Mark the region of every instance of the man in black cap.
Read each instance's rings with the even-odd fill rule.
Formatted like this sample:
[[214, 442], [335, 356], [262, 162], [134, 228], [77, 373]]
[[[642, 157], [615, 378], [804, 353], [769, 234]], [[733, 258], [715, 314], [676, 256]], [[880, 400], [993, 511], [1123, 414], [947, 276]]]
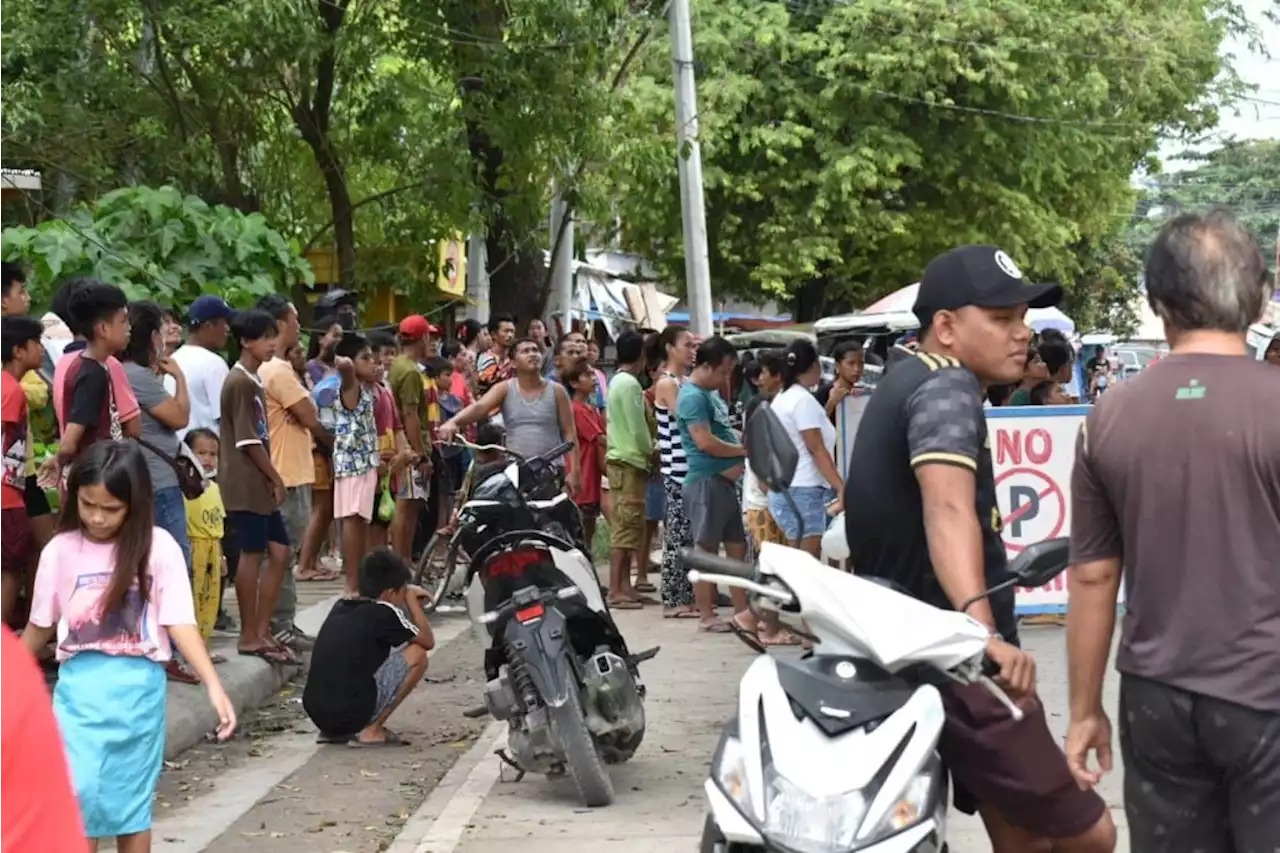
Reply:
[[[1029, 283], [1006, 253], [992, 246], [966, 246], [935, 257], [923, 274], [914, 310], [921, 324], [917, 354], [901, 361], [882, 378], [862, 417], [846, 479], [845, 518], [852, 561], [858, 575], [892, 579], [916, 599], [951, 610], [1006, 578], [1006, 561], [982, 401], [986, 385], [1021, 380], [1031, 333], [1024, 318], [1028, 307], [1051, 307], [1063, 296], [1059, 285]], [[1035, 693], [1035, 662], [1018, 647], [1013, 588], [972, 605], [967, 612], [992, 630], [987, 655], [1001, 669], [997, 680], [1019, 701], [1026, 717], [1019, 723], [980, 686], [953, 686], [942, 689], [947, 718], [939, 748], [954, 778], [956, 806], [966, 812], [980, 811], [996, 852], [1038, 849], [1050, 840], [1058, 851], [1111, 853], [1117, 833], [1102, 798], [1076, 786]]]

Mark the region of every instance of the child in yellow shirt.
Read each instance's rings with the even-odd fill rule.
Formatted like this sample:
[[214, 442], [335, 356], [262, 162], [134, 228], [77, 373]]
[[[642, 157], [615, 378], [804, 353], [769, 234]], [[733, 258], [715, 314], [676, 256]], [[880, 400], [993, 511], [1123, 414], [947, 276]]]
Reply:
[[[192, 558], [192, 585], [197, 623], [202, 637], [207, 641], [212, 636], [222, 594], [222, 577], [227, 573], [222, 550], [224, 531], [225, 511], [217, 480], [207, 479], [204, 493], [197, 499], [185, 501]], [[220, 440], [210, 429], [192, 429], [184, 438], [188, 446], [199, 460], [207, 477], [217, 473]]]

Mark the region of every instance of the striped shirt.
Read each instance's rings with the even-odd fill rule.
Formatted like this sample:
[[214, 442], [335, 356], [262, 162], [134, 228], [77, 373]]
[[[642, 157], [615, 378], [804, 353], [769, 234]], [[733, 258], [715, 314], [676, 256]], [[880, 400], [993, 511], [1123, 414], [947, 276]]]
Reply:
[[[658, 426], [657, 433], [661, 474], [682, 484], [688, 471], [688, 464], [680, 433], [677, 426], [674, 412], [655, 403], [654, 408]], [[682, 380], [673, 373], [664, 372], [663, 377], [675, 379], [679, 384], [683, 384]]]

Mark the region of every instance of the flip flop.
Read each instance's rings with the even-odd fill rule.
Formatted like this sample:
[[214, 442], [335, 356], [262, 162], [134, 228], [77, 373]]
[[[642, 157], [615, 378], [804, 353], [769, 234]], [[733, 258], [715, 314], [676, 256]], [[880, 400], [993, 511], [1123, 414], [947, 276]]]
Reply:
[[274, 646], [268, 646], [250, 650], [237, 649], [237, 653], [242, 656], [250, 656], [257, 657], [273, 665], [292, 665], [298, 663], [287, 650]]
[[757, 632], [756, 637], [762, 646], [768, 647], [781, 646], [799, 646], [803, 644], [803, 640], [799, 637], [789, 631], [781, 630], [769, 635], [765, 635]]
[[299, 582], [331, 582], [342, 578], [342, 572], [335, 570], [324, 570], [305, 575], [299, 574], [295, 574], [295, 580]]
[[643, 605], [640, 601], [634, 600], [625, 600], [610, 601], [608, 606], [612, 609], [625, 610], [638, 610], [643, 609]]
[[633, 588], [636, 592], [643, 593], [656, 593], [657, 589], [654, 584], [647, 582], [642, 582], [634, 585]]
[[701, 623], [698, 627], [699, 632], [713, 634], [727, 634], [735, 632], [734, 626], [727, 622], [718, 619], [709, 622], [705, 621]]
[[347, 742], [347, 746], [351, 748], [372, 748], [395, 747], [406, 747], [410, 745], [410, 741], [406, 740], [391, 730], [386, 730], [386, 734], [384, 739], [379, 741], [362, 741], [357, 737], [351, 739]]
[[216, 653], [212, 653], [210, 656], [210, 662], [216, 665], [226, 663], [227, 659], [224, 655]]
[[656, 605], [660, 603], [658, 599], [648, 595], [636, 595], [638, 596], [634, 599], [643, 605]]
[[750, 628], [740, 622], [737, 615], [736, 615], [729, 620], [730, 628], [736, 633], [741, 633], [758, 639], [759, 629], [758, 624], [755, 628]]
[[333, 745], [343, 745], [349, 743], [353, 738], [353, 736], [347, 735], [338, 735], [321, 732], [317, 735], [316, 743], [320, 744]]
[[701, 614], [694, 608], [687, 608], [677, 608], [672, 610], [668, 610], [663, 613], [663, 619], [685, 620], [690, 619], [701, 619]]

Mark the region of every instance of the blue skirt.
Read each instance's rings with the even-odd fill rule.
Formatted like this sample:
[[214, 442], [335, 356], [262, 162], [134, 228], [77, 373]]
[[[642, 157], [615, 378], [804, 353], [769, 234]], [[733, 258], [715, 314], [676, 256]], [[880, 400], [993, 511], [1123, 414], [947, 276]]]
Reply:
[[166, 678], [163, 665], [146, 658], [105, 655], [94, 651], [77, 654], [61, 664], [53, 702], [87, 836], [101, 838], [138, 833], [151, 828], [153, 802], [162, 765], [166, 722]]

